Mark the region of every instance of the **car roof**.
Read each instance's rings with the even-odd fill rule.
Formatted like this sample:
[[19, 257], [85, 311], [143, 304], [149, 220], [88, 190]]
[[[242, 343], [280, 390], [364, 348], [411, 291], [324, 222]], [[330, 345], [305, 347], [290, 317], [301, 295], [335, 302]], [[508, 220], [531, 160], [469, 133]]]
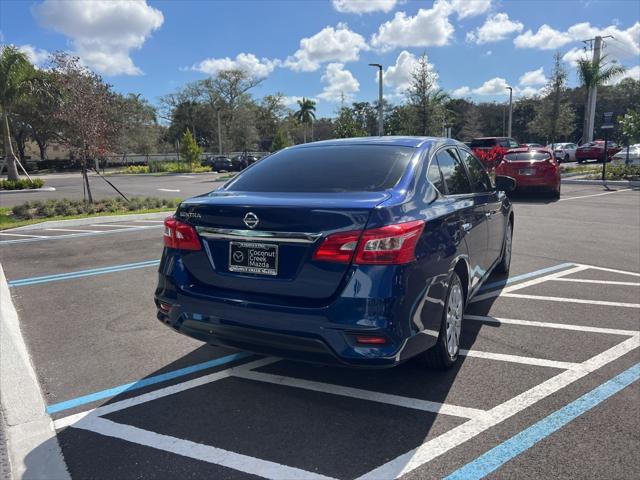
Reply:
[[385, 136], [381, 137], [358, 137], [327, 140], [297, 145], [289, 148], [304, 148], [324, 146], [359, 145], [375, 145], [398, 146], [411, 147], [416, 148], [445, 141], [449, 141], [452, 143], [460, 143], [455, 140], [449, 138], [437, 137], [400, 136]]
[[494, 136], [490, 136], [488, 137], [476, 137], [472, 139], [475, 140], [481, 140], [498, 139], [507, 139], [512, 137]]

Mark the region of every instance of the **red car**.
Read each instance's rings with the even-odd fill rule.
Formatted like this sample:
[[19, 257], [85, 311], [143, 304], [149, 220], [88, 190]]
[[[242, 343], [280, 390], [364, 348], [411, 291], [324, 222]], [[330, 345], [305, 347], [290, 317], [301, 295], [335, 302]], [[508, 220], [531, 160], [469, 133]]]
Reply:
[[[598, 162], [602, 162], [604, 151], [604, 140], [597, 140], [578, 147], [575, 152], [575, 156], [578, 163], [582, 163], [589, 160], [594, 160]], [[608, 156], [606, 161], [610, 161], [613, 155], [622, 149], [614, 142], [608, 142], [607, 149]]]
[[496, 168], [496, 175], [508, 176], [516, 179], [516, 189], [534, 188], [542, 189], [552, 194], [554, 198], [559, 198], [561, 190], [561, 181], [560, 168], [553, 156], [551, 150], [544, 148], [518, 148], [509, 150], [504, 156], [501, 163]]

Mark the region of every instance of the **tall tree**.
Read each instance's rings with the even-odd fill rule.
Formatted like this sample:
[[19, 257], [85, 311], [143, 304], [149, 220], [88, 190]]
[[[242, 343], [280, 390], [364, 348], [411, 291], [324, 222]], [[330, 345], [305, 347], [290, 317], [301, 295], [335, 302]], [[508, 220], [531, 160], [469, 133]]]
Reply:
[[93, 202], [92, 194], [87, 171], [89, 161], [104, 156], [115, 149], [122, 124], [122, 118], [118, 111], [118, 104], [116, 96], [111, 90], [111, 86], [105, 83], [101, 77], [81, 65], [78, 58], [60, 52], [53, 55], [53, 71], [60, 89], [61, 97], [56, 116], [61, 123], [61, 140], [70, 150], [75, 157], [79, 159], [83, 178], [89, 202]]
[[568, 102], [565, 97], [566, 83], [567, 75], [562, 65], [562, 59], [560, 54], [556, 53], [554, 57], [554, 70], [544, 90], [544, 96], [535, 104], [535, 116], [529, 127], [529, 131], [545, 143], [554, 143], [560, 140], [567, 140], [572, 132], [575, 120], [575, 114], [573, 108]]
[[583, 131], [582, 133], [583, 143], [588, 129], [590, 100], [589, 95], [591, 88], [598, 87], [607, 83], [624, 72], [625, 68], [619, 65], [615, 61], [607, 63], [606, 58], [606, 54], [596, 61], [585, 59], [578, 60], [578, 75], [585, 92], [585, 110]]
[[315, 119], [315, 108], [316, 102], [310, 99], [303, 97], [302, 100], [297, 101], [299, 108], [294, 114], [297, 121], [303, 125], [304, 139], [304, 143], [306, 143], [306, 137], [307, 125], [311, 125]]
[[334, 136], [337, 138], [346, 138], [367, 136], [367, 132], [362, 127], [357, 120], [354, 110], [351, 108], [345, 106], [339, 109], [339, 114], [334, 123]]
[[35, 83], [36, 71], [25, 55], [15, 47], [11, 45], [2, 46], [0, 54], [0, 107], [2, 111], [2, 126], [6, 161], [9, 180], [18, 180], [18, 175], [15, 152], [14, 154], [11, 138], [9, 119], [10, 114], [15, 104], [22, 99], [32, 91]]
[[423, 53], [419, 59], [412, 73], [410, 86], [406, 93], [407, 99], [415, 120], [412, 125], [413, 134], [420, 135], [433, 135], [440, 134], [445, 116], [444, 104], [449, 98], [448, 94], [436, 86], [437, 75], [431, 69], [427, 59], [426, 54]]

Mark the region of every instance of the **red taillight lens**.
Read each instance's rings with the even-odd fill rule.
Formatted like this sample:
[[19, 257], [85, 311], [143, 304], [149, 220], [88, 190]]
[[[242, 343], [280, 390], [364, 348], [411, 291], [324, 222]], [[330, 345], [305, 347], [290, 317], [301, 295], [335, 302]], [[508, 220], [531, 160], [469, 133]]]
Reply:
[[342, 263], [349, 263], [351, 260], [356, 249], [361, 232], [356, 231], [346, 232], [331, 235], [326, 238], [315, 252], [313, 258], [315, 260]]
[[356, 336], [356, 341], [358, 344], [373, 345], [382, 345], [387, 343], [387, 338], [382, 336], [359, 335]]
[[196, 231], [195, 228], [188, 224], [179, 221], [172, 217], [167, 217], [164, 222], [164, 228], [163, 237], [165, 246], [176, 249], [185, 250], [201, 250], [202, 246]]
[[366, 230], [362, 232], [347, 232], [331, 235], [326, 238], [314, 254], [314, 260], [348, 263], [354, 256], [354, 264], [405, 264], [415, 260], [415, 248], [418, 240], [424, 228], [424, 221], [414, 221]]

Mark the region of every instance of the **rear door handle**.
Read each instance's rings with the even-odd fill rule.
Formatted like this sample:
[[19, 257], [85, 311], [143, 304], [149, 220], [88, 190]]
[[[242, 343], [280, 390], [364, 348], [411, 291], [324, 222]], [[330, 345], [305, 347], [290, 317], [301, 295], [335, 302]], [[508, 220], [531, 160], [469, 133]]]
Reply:
[[466, 223], [462, 224], [462, 229], [466, 232], [470, 231], [472, 228], [472, 224], [470, 223]]

